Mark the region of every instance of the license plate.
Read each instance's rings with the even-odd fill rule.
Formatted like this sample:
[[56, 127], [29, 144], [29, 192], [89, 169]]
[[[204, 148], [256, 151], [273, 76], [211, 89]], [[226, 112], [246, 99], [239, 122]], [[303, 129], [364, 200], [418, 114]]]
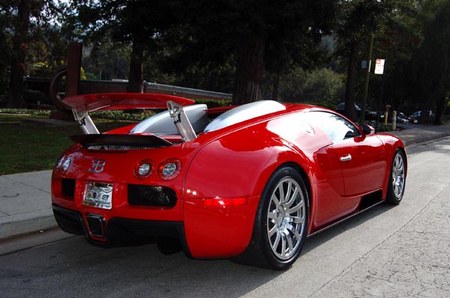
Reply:
[[85, 194], [83, 200], [83, 205], [88, 206], [105, 209], [112, 209], [112, 204], [113, 184], [93, 182], [87, 182], [86, 187]]

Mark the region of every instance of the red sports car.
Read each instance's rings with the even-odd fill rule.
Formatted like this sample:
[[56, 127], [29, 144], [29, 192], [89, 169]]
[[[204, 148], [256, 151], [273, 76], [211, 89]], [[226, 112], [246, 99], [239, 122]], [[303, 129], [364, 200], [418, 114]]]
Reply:
[[[373, 129], [366, 125], [358, 126], [336, 112], [316, 106], [296, 104], [284, 104], [274, 101], [259, 101], [239, 106], [208, 109], [205, 104], [197, 104], [186, 98], [157, 94], [93, 94], [65, 98], [64, 103], [70, 107], [84, 134], [71, 137], [74, 143], [61, 157], [53, 170], [52, 183], [52, 201], [55, 218], [62, 229], [70, 233], [84, 234], [89, 241], [98, 244], [113, 244], [138, 239], [145, 240], [154, 239], [164, 251], [168, 252], [172, 243], [178, 242], [188, 257], [197, 258], [234, 258], [245, 263], [276, 269], [286, 269], [297, 259], [306, 238], [342, 220], [382, 202], [398, 204], [404, 195], [407, 167], [405, 147], [401, 140], [389, 134], [375, 134]], [[165, 110], [136, 124], [100, 133], [89, 116], [90, 111], [132, 108]]]

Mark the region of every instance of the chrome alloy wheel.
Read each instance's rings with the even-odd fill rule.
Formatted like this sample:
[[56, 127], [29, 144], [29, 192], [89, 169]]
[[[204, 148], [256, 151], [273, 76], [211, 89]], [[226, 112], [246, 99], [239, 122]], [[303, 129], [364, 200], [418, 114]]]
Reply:
[[395, 156], [393, 164], [392, 173], [392, 188], [395, 196], [399, 198], [401, 198], [403, 194], [405, 182], [405, 169], [404, 160], [401, 154], [397, 153]]
[[301, 242], [303, 238], [303, 234], [306, 233], [305, 228], [306, 209], [305, 204], [305, 198], [297, 181], [290, 177], [285, 177], [278, 182], [271, 196], [267, 215], [267, 233], [269, 242], [271, 249], [275, 256], [281, 260], [287, 260], [293, 256], [300, 247]]

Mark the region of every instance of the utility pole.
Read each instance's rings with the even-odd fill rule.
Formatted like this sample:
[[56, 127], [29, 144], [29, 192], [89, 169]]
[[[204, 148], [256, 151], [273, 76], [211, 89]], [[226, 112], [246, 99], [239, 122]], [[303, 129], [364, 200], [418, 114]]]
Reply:
[[374, 34], [372, 33], [370, 34], [368, 52], [367, 57], [367, 61], [365, 79], [364, 92], [362, 102], [360, 117], [360, 124], [364, 123], [365, 117], [366, 106], [368, 93], [369, 82], [370, 78], [371, 66], [372, 55], [374, 38]]
[[[382, 76], [381, 83], [379, 98], [377, 106], [377, 110], [376, 123], [375, 130], [378, 131], [379, 120], [381, 107], [384, 89], [384, 75], [385, 59], [376, 59], [375, 68], [374, 72], [376, 75], [380, 75]], [[386, 118], [387, 120], [387, 116], [386, 114]]]

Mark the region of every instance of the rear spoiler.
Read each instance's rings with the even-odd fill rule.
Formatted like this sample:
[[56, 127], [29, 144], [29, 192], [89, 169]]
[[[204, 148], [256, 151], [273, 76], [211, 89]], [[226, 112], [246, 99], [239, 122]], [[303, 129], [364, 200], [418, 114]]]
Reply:
[[190, 105], [195, 103], [195, 101], [190, 99], [164, 94], [140, 93], [100, 93], [98, 94], [86, 94], [67, 97], [62, 100], [63, 104], [68, 105], [72, 110], [74, 109], [79, 112], [90, 112], [100, 110], [119, 110], [142, 109], [163, 109], [167, 108], [167, 102], [170, 101], [174, 102], [182, 106]]
[[163, 109], [168, 107], [170, 102], [182, 110], [182, 106], [194, 104], [196, 102], [186, 98], [163, 94], [141, 93], [100, 93], [98, 94], [86, 94], [67, 97], [62, 100], [63, 104], [71, 108], [75, 120], [80, 123], [80, 127], [85, 134], [98, 134], [100, 133], [88, 113], [93, 111], [106, 110], [119, 110], [142, 109]]

